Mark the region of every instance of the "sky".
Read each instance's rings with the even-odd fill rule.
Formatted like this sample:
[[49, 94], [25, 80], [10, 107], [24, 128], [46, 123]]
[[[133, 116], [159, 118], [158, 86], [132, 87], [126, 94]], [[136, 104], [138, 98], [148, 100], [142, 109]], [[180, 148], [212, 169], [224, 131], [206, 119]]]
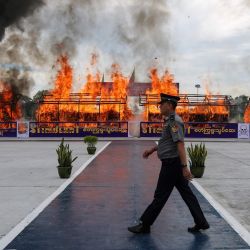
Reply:
[[[87, 71], [99, 71], [105, 74], [105, 79], [109, 81], [109, 75], [112, 63], [119, 63], [125, 76], [130, 76], [135, 67], [136, 81], [149, 81], [149, 71], [152, 66], [158, 66], [160, 73], [167, 69], [174, 75], [175, 81], [180, 83], [180, 93], [196, 93], [195, 85], [200, 83], [199, 93], [205, 93], [207, 87], [212, 94], [223, 94], [237, 96], [244, 94], [250, 96], [250, 0], [194, 0], [190, 1], [184, 0], [130, 0], [126, 1], [118, 0], [32, 0], [15, 0], [26, 4], [21, 12], [8, 23], [4, 22], [0, 19], [0, 57], [0, 67], [2, 71], [14, 67], [21, 69], [19, 78], [26, 79], [26, 92], [32, 97], [38, 90], [52, 88], [56, 70], [54, 66], [58, 56], [62, 53], [68, 53], [72, 65], [74, 69], [74, 89], [78, 89], [83, 85]], [[98, 62], [94, 69], [90, 67], [91, 53], [96, 53], [98, 57]], [[6, 24], [1, 27], [2, 23]]]

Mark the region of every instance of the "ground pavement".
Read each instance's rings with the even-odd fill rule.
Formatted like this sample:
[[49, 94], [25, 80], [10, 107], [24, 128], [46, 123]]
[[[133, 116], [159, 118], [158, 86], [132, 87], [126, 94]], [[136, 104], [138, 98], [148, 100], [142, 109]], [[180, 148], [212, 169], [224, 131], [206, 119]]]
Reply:
[[197, 234], [191, 234], [187, 232], [187, 227], [193, 224], [192, 218], [180, 196], [175, 190], [152, 228], [151, 235], [134, 235], [127, 231], [127, 226], [134, 224], [137, 219], [152, 199], [160, 167], [160, 163], [155, 154], [147, 160], [142, 159], [141, 155], [144, 150], [155, 145], [150, 141], [114, 141], [96, 158], [92, 161], [84, 171], [33, 221], [5, 248], [8, 249], [37, 249], [56, 249], [113, 250], [152, 249], [156, 250], [167, 249], [171, 250], [194, 249], [249, 249], [249, 247], [196, 189], [192, 187], [211, 226], [210, 230]]

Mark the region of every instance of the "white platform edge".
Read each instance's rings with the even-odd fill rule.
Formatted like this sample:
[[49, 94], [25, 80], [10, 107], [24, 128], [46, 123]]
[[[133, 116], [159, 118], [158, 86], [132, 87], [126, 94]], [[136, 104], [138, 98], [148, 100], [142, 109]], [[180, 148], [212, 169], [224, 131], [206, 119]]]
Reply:
[[36, 208], [29, 214], [18, 224], [8, 233], [0, 240], [0, 250], [2, 250], [19, 234], [40, 214], [53, 200], [65, 190], [67, 186], [71, 184], [76, 177], [97, 157], [105, 148], [109, 146], [111, 142], [109, 142], [82, 165], [72, 176], [68, 179], [53, 193]]
[[[245, 227], [238, 222], [232, 215], [209, 194], [196, 180], [194, 180], [191, 182], [195, 187], [207, 200], [215, 209], [225, 220], [239, 235], [250, 247], [250, 234]], [[211, 227], [213, 226], [212, 224]]]

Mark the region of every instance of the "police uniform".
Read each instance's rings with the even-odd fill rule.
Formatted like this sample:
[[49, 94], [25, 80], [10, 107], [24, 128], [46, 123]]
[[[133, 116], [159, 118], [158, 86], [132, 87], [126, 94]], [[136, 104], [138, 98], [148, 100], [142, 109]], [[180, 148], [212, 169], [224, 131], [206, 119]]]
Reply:
[[[178, 141], [184, 141], [184, 125], [182, 119], [177, 114], [173, 113], [168, 116], [164, 123], [162, 135], [158, 143], [158, 147], [157, 152], [158, 156], [162, 163], [158, 181], [153, 200], [151, 204], [147, 208], [142, 215], [140, 219], [144, 226], [150, 227], [154, 222], [157, 217], [167, 201], [174, 187], [176, 187], [180, 194], [182, 198], [188, 207], [194, 219], [195, 225], [198, 225], [200, 229], [206, 229], [209, 227], [207, 222], [201, 209], [197, 199], [188, 185], [189, 181], [184, 178], [182, 171], [182, 167], [178, 153], [177, 144]], [[161, 102], [166, 101], [172, 101], [177, 103], [180, 97], [175, 97], [163, 94], [161, 94]]]

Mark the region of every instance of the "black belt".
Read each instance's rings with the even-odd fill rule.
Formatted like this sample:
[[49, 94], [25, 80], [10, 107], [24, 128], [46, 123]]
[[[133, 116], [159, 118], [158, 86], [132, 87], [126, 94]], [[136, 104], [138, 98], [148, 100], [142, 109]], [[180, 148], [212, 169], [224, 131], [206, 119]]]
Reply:
[[163, 162], [168, 163], [169, 163], [180, 159], [178, 155], [177, 157], [167, 158], [161, 159], [162, 163], [165, 163]]

